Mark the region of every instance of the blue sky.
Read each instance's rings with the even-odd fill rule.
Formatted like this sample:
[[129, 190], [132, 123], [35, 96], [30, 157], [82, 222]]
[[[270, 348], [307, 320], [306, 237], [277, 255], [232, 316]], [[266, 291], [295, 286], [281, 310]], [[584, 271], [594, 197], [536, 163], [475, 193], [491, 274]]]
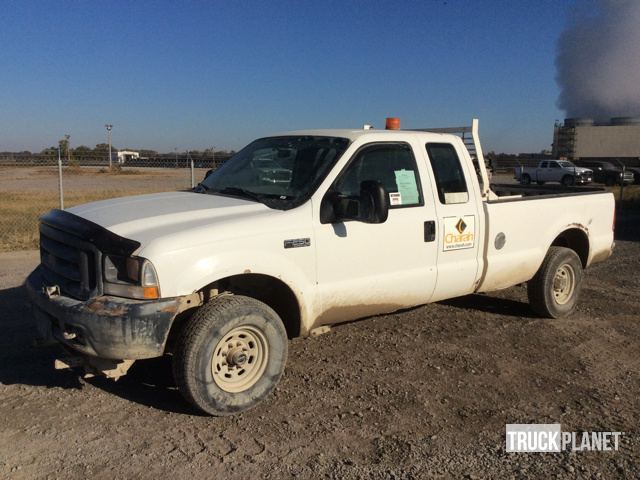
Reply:
[[572, 2], [535, 0], [460, 0], [404, 2], [360, 1], [203, 1], [185, 2], [141, 1], [4, 1], [0, 22], [0, 150], [40, 150], [70, 132], [72, 145], [93, 145], [106, 141], [105, 122], [113, 123], [113, 145], [169, 151], [211, 147], [237, 149], [256, 137], [283, 130], [310, 128], [352, 128], [367, 123], [383, 128], [385, 116], [400, 116], [403, 127], [414, 128], [468, 124], [472, 115], [480, 118], [481, 137], [485, 150], [516, 152], [538, 151], [550, 146], [554, 121], [565, 117], [558, 109], [554, 62], [556, 40], [567, 23]]

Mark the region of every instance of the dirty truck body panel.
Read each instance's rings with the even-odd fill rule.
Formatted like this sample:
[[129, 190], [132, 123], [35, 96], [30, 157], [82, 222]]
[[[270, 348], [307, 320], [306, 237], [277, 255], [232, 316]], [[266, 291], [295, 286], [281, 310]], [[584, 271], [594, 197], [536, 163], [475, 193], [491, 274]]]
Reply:
[[[348, 146], [305, 202], [292, 208], [273, 208], [248, 198], [231, 195], [184, 192], [163, 193], [94, 202], [69, 209], [68, 213], [112, 233], [114, 242], [136, 247], [126, 254], [153, 266], [159, 299], [115, 299], [100, 290], [102, 264], [109, 255], [109, 245], [101, 245], [92, 275], [98, 275], [92, 297], [78, 299], [43, 276], [46, 260], [26, 282], [35, 307], [54, 328], [54, 333], [65, 345], [86, 354], [111, 358], [141, 358], [162, 355], [172, 322], [186, 307], [181, 299], [201, 293], [200, 300], [221, 293], [217, 288], [224, 279], [254, 276], [272, 279], [290, 290], [297, 303], [300, 334], [305, 335], [316, 327], [472, 293], [502, 289], [532, 279], [550, 247], [565, 231], [587, 243], [584, 266], [609, 257], [613, 244], [613, 195], [595, 189], [584, 191], [564, 190], [496, 193], [488, 190], [488, 179], [476, 176], [473, 160], [462, 140], [457, 135], [426, 132], [359, 130], [323, 130], [286, 133], [298, 137], [339, 137], [348, 139]], [[350, 191], [351, 176], [362, 179], [367, 168], [377, 171], [390, 203], [387, 220], [378, 224], [354, 220], [323, 223], [323, 205], [333, 190]], [[80, 329], [86, 347], [72, 342]], [[75, 247], [68, 244], [62, 251], [69, 252]]]

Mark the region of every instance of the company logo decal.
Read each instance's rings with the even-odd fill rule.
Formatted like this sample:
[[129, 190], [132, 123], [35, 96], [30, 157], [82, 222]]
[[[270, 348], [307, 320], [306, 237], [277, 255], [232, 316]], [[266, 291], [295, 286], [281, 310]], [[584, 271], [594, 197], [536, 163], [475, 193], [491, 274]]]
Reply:
[[443, 241], [443, 251], [447, 251], [473, 248], [475, 244], [475, 215], [467, 215], [459, 217], [445, 217], [443, 220], [444, 226], [443, 230], [444, 234]]

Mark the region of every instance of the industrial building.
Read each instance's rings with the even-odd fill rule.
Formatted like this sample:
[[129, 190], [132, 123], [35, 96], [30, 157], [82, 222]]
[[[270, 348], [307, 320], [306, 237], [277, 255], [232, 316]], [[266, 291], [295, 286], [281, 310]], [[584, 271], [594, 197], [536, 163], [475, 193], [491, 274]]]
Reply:
[[556, 123], [554, 128], [553, 149], [553, 158], [564, 157], [571, 160], [611, 160], [620, 161], [628, 165], [637, 165], [640, 161], [640, 117], [616, 117], [607, 122], [598, 122], [588, 118], [567, 118], [563, 123]]

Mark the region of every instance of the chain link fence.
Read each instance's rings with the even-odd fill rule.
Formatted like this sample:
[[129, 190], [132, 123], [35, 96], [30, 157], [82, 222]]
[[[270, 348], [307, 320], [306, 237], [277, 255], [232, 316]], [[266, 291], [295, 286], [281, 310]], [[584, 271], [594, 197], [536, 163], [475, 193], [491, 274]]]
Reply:
[[207, 155], [193, 155], [188, 152], [143, 157], [132, 154], [128, 156], [114, 153], [110, 167], [108, 156], [82, 155], [59, 155], [55, 152], [47, 155], [0, 154], [0, 252], [38, 248], [38, 220], [41, 215], [54, 208], [67, 208], [83, 203], [122, 196], [169, 191], [188, 190], [203, 179], [208, 170], [217, 168], [230, 157], [229, 153], [217, 152]]

